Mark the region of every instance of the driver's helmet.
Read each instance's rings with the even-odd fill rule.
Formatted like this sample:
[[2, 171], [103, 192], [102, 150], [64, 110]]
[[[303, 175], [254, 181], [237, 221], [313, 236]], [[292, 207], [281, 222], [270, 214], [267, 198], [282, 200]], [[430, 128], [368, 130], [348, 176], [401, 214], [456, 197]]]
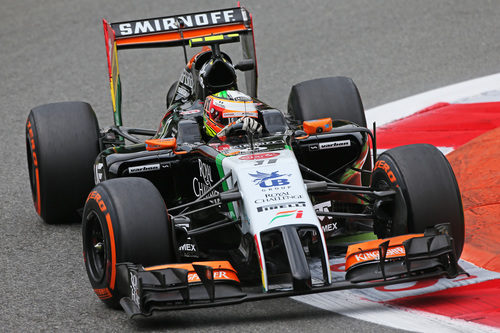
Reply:
[[205, 99], [203, 117], [206, 134], [212, 137], [216, 135], [226, 126], [235, 122], [238, 118], [245, 117], [258, 118], [258, 112], [256, 106], [251, 97], [238, 91], [232, 90], [225, 90], [209, 96]]
[[204, 63], [199, 72], [199, 80], [203, 93], [203, 97], [207, 96], [226, 90], [237, 89], [237, 76], [234, 68], [230, 61], [222, 57], [220, 58], [213, 58]]

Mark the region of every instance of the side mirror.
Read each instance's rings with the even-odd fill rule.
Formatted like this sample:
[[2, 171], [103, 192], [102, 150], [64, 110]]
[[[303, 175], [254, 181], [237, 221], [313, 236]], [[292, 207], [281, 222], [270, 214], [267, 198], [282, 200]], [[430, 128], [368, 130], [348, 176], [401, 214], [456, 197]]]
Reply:
[[146, 150], [150, 151], [166, 149], [175, 149], [177, 146], [176, 142], [176, 138], [166, 138], [164, 139], [150, 139], [145, 141], [146, 146]]
[[242, 71], [247, 71], [251, 70], [255, 68], [255, 63], [253, 59], [243, 59], [234, 66], [235, 69]]
[[332, 128], [332, 119], [330, 118], [322, 118], [320, 119], [304, 121], [303, 124], [303, 128], [306, 133], [310, 135], [317, 134], [324, 132], [328, 132], [333, 129]]

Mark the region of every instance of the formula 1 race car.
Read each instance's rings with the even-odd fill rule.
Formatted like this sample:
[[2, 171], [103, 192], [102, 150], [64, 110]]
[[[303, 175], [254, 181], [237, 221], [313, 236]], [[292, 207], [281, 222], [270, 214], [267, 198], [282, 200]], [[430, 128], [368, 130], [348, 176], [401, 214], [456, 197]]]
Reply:
[[[352, 288], [366, 288], [442, 276], [450, 278], [466, 273], [457, 265], [464, 243], [464, 220], [460, 194], [452, 169], [444, 156], [433, 146], [421, 144], [398, 147], [377, 155], [375, 126], [367, 130], [364, 110], [357, 88], [351, 79], [344, 77], [315, 79], [294, 85], [290, 91], [287, 115], [257, 99], [257, 65], [251, 15], [244, 7], [116, 23], [103, 22], [115, 125], [101, 130], [89, 103], [69, 102], [44, 105], [32, 109], [27, 120], [26, 136], [30, 181], [36, 211], [46, 223], [64, 223], [78, 217], [82, 219], [84, 261], [91, 284], [98, 297], [109, 306], [123, 308], [129, 316], [151, 315], [153, 311], [216, 306], [255, 300]], [[121, 118], [121, 86], [117, 52], [125, 49], [180, 46], [184, 49], [186, 63], [179, 80], [173, 83], [166, 96], [167, 110], [157, 131], [124, 127]], [[243, 59], [235, 64], [221, 48], [227, 43], [242, 43]], [[344, 257], [346, 274], [342, 280], [332, 279], [329, 260]], [[246, 92], [240, 92], [235, 71], [244, 72]], [[188, 61], [187, 45], [202, 49]]]

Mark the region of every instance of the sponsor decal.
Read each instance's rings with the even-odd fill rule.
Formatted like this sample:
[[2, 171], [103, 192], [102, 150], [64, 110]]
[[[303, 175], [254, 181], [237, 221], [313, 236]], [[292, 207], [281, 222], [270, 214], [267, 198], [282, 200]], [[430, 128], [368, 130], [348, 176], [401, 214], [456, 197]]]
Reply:
[[189, 88], [192, 89], [194, 85], [194, 82], [193, 77], [191, 72], [184, 70], [183, 71], [180, 77], [179, 82], [183, 84]]
[[[234, 281], [236, 279], [233, 277], [229, 275], [233, 275], [234, 274], [229, 274], [229, 272], [223, 271], [218, 271], [214, 270], [213, 272], [213, 276], [214, 280], [230, 280]], [[194, 282], [199, 282], [201, 281], [199, 277], [196, 273], [192, 272], [188, 274], [188, 281], [189, 283]]]
[[180, 246], [179, 246], [178, 250], [181, 251], [193, 252], [197, 250], [196, 249], [195, 244], [189, 243], [187, 243]]
[[132, 272], [130, 272], [130, 289], [131, 293], [130, 297], [132, 301], [136, 304], [139, 309], [141, 309], [140, 302], [139, 290], [138, 285], [138, 278], [136, 274]]
[[211, 185], [213, 182], [212, 176], [211, 169], [210, 165], [207, 164], [198, 159], [199, 173], [200, 176], [207, 185]]
[[[285, 142], [282, 140], [274, 140], [270, 141], [256, 142], [254, 144], [254, 148], [256, 147], [260, 147], [262, 148], [260, 149], [265, 149], [261, 147], [263, 147], [278, 145], [285, 145]], [[246, 143], [245, 144], [241, 144], [233, 145], [232, 148], [239, 149], [249, 148], [250, 145]]]
[[150, 165], [146, 165], [131, 167], [128, 168], [128, 171], [130, 174], [135, 173], [148, 172], [153, 171], [160, 170], [160, 164], [148, 164]]
[[105, 213], [107, 212], [107, 208], [105, 204], [102, 199], [101, 195], [96, 191], [92, 191], [89, 195], [87, 199], [87, 201], [92, 199], [95, 200], [99, 207], [101, 211], [101, 212]]
[[325, 142], [319, 143], [319, 149], [321, 150], [337, 148], [347, 147], [351, 146], [351, 141], [349, 140], [341, 140], [343, 141], [339, 141]]
[[397, 180], [389, 165], [383, 160], [378, 160], [375, 165], [374, 170], [379, 169], [380, 169], [384, 170], [387, 175], [389, 179], [392, 183], [396, 183]]
[[[203, 195], [212, 187], [213, 183], [212, 173], [211, 170], [211, 166], [205, 163], [198, 159], [199, 174], [199, 178], [194, 176], [192, 185], [193, 187], [193, 191], [196, 197], [199, 197]], [[218, 195], [220, 192], [214, 189], [207, 195], [210, 196]]]
[[302, 218], [303, 212], [304, 211], [300, 210], [294, 209], [296, 210], [289, 210], [276, 213], [275, 217], [268, 223], [271, 224], [274, 220], [285, 217], [289, 217], [294, 216], [295, 220], [296, 219]]
[[322, 225], [322, 229], [324, 233], [329, 232], [331, 232], [337, 230], [338, 228], [337, 226], [338, 222], [334, 222], [324, 225]]
[[94, 178], [95, 184], [96, 184], [100, 183], [103, 179], [104, 178], [103, 171], [103, 163], [100, 163], [100, 162], [94, 165]]
[[254, 174], [248, 174], [255, 178], [254, 183], [259, 185], [259, 187], [263, 188], [267, 188], [281, 186], [290, 185], [289, 181], [286, 177], [292, 176], [291, 175], [279, 174], [279, 171], [274, 171], [270, 173], [266, 173], [258, 171]]
[[[199, 179], [195, 177], [194, 179], [193, 177], [193, 191], [196, 197], [199, 197], [203, 195], [209, 190], [212, 185], [207, 185], [204, 183], [199, 181]], [[214, 196], [220, 194], [218, 193], [220, 192], [215, 189], [214, 189], [207, 195], [210, 196]]]
[[173, 99], [175, 100], [179, 99], [177, 97], [180, 96], [180, 98], [186, 98], [190, 96], [191, 94], [190, 90], [189, 90], [184, 87], [180, 85], [179, 85], [177, 89], [176, 94], [176, 98]]
[[198, 255], [196, 245], [190, 237], [189, 237], [186, 242], [178, 247], [178, 250], [181, 256], [186, 257], [198, 257]]
[[[375, 250], [371, 251], [363, 252], [362, 253], [354, 255], [355, 258], [357, 262], [362, 262], [372, 260], [379, 260], [379, 250]], [[396, 247], [387, 249], [387, 253], [386, 257], [394, 257], [401, 256], [405, 255], [405, 251], [403, 246], [400, 246]]]
[[114, 23], [111, 25], [116, 34], [116, 38], [121, 37], [154, 33], [163, 32], [175, 31], [179, 29], [179, 23], [183, 24], [185, 29], [202, 27], [239, 22], [243, 22], [246, 15], [243, 14], [243, 10], [238, 8], [239, 9], [230, 9], [191, 14], [179, 16], [174, 16], [128, 22]]
[[259, 154], [245, 155], [238, 158], [241, 160], [258, 160], [267, 159], [278, 156], [281, 154], [279, 153], [257, 153]]
[[192, 110], [180, 111], [181, 116], [182, 115], [186, 115], [195, 114], [201, 112], [201, 110], [195, 109], [196, 110]]
[[102, 300], [108, 299], [113, 297], [112, 296], [112, 295], [108, 288], [104, 288], [100, 289], [94, 289], [94, 291], [98, 297]]
[[263, 212], [278, 209], [290, 208], [297, 207], [305, 207], [306, 203], [303, 201], [299, 201], [301, 202], [289, 202], [277, 204], [273, 204], [257, 207], [257, 211], [259, 212]]
[[264, 198], [258, 199], [257, 198], [254, 202], [257, 204], [268, 203], [275, 203], [281, 201], [291, 200], [302, 199], [302, 195], [300, 194], [296, 194], [287, 191], [283, 192], [266, 193]]
[[270, 159], [266, 160], [259, 160], [255, 161], [254, 166], [258, 166], [274, 164], [277, 162], [277, 159]]

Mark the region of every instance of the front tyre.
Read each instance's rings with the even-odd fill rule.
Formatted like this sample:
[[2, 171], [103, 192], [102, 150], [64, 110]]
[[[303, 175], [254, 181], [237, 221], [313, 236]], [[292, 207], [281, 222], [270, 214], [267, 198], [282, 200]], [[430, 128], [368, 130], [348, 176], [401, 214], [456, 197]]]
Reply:
[[388, 220], [376, 220], [374, 227], [379, 238], [389, 237], [409, 233], [423, 233], [426, 227], [431, 227], [438, 224], [449, 223], [451, 228], [451, 236], [453, 237], [457, 259], [460, 258], [464, 244], [464, 217], [461, 196], [455, 176], [449, 162], [441, 152], [432, 145], [424, 144], [414, 144], [390, 149], [379, 156], [372, 175], [372, 186], [376, 189], [382, 190], [390, 188], [394, 189], [397, 193], [394, 201], [387, 211]]
[[171, 234], [170, 223], [164, 202], [159, 192], [150, 181], [142, 178], [131, 178], [124, 178], [112, 179], [98, 184], [89, 195], [84, 209], [82, 225], [83, 243], [83, 250], [85, 265], [90, 282], [96, 294], [107, 306], [118, 308], [120, 299], [128, 294], [128, 277], [121, 274], [117, 269], [117, 264], [126, 262], [148, 266], [171, 263], [175, 260]]

